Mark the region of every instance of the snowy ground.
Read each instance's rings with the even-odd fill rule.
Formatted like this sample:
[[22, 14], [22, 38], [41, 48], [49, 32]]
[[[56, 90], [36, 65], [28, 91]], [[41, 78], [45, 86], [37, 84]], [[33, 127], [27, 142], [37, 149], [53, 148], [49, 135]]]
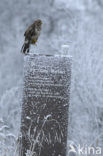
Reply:
[[43, 29], [37, 47], [32, 47], [32, 51], [36, 53], [61, 53], [61, 45], [68, 45], [69, 47], [68, 54], [71, 54], [73, 57], [72, 74], [71, 97], [69, 129], [69, 142], [73, 142], [75, 146], [81, 145], [94, 146], [98, 146], [102, 147], [102, 156], [103, 154], [103, 106], [102, 107], [103, 99], [103, 78], [102, 80], [103, 72], [102, 68], [103, 66], [103, 34], [102, 36], [103, 30], [103, 1], [91, 0], [84, 1], [80, 0], [64, 0], [66, 1], [60, 0], [61, 1], [55, 0], [35, 0], [35, 2], [32, 0], [8, 0], [0, 1], [0, 31], [1, 29], [0, 36], [0, 156], [17, 156], [16, 151], [16, 140], [19, 133], [20, 121], [20, 110], [22, 86], [23, 66], [23, 56], [20, 52], [21, 47], [23, 42], [23, 34], [27, 26], [31, 23], [37, 18], [41, 18], [43, 21]]

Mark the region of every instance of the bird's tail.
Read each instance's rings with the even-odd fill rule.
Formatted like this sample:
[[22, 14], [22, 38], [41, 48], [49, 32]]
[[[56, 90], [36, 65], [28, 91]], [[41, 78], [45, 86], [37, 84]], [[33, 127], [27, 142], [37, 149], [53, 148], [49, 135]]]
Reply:
[[30, 43], [28, 42], [24, 42], [24, 43], [21, 49], [21, 52], [25, 54], [28, 53], [29, 53]]

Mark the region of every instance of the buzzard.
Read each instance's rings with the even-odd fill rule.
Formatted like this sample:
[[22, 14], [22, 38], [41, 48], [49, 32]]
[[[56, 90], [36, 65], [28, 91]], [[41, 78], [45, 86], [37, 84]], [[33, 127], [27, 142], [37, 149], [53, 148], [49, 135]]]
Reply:
[[29, 53], [30, 45], [33, 44], [35, 45], [37, 41], [40, 34], [42, 22], [40, 19], [36, 19], [38, 20], [34, 21], [34, 23], [28, 27], [28, 28], [25, 32], [24, 34], [25, 38], [25, 40], [21, 50], [21, 52], [25, 54], [28, 53]]

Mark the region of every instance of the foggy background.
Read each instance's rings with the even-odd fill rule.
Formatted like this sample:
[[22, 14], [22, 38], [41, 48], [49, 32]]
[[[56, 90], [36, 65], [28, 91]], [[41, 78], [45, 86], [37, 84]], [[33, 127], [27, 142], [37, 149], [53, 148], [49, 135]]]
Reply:
[[23, 63], [24, 56], [20, 52], [24, 39], [24, 33], [27, 27], [34, 22], [35, 19], [39, 18], [43, 21], [42, 30], [41, 34], [36, 47], [32, 46], [31, 51], [35, 53], [54, 54], [59, 54], [65, 52], [62, 47], [65, 45], [68, 49], [66, 50], [68, 55], [72, 55], [72, 69], [71, 92], [71, 97], [69, 115], [69, 130], [68, 137], [69, 143], [73, 143], [75, 146], [82, 145], [80, 146], [86, 145], [90, 146], [91, 145], [95, 147], [98, 146], [103, 149], [103, 1], [101, 0], [0, 0], [0, 156], [17, 156], [17, 143], [16, 141], [18, 137], [19, 133], [20, 124], [21, 102], [22, 93]]

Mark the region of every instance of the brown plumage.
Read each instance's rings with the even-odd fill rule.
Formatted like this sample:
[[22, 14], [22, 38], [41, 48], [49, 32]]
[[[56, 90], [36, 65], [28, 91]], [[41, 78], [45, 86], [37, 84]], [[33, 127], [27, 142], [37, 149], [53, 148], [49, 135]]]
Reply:
[[42, 22], [39, 18], [38, 20], [36, 20], [33, 24], [29, 26], [27, 30], [26, 30], [24, 34], [25, 38], [25, 40], [21, 50], [21, 52], [25, 54], [25, 53], [29, 53], [30, 45], [32, 44], [36, 45], [35, 44], [37, 41], [40, 34]]

